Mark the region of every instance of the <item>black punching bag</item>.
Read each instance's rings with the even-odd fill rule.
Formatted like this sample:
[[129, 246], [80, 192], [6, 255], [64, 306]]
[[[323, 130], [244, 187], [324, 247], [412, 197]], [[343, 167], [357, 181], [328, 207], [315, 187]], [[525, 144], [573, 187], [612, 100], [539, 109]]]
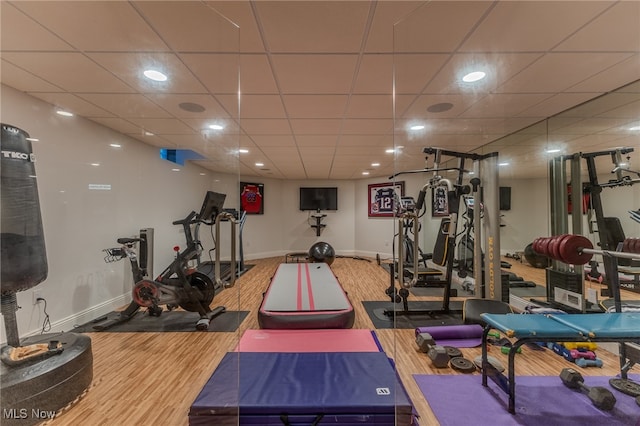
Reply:
[[1, 156], [0, 168], [1, 178], [1, 233], [0, 237], [1, 249], [1, 279], [0, 284], [2, 296], [8, 295], [31, 288], [46, 279], [48, 272], [45, 244], [32, 148], [28, 133], [11, 125], [1, 124], [1, 136], [0, 140]]

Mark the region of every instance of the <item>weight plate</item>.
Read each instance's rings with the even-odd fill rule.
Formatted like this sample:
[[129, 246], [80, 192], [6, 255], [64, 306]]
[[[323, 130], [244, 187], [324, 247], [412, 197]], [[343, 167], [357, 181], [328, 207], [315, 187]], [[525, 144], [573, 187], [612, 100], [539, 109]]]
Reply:
[[554, 255], [557, 255], [556, 259], [562, 261], [563, 263], [567, 263], [563, 256], [563, 254], [561, 251], [561, 245], [563, 241], [567, 239], [572, 237], [572, 235], [570, 234], [565, 234], [558, 237], [558, 242], [556, 246], [555, 245], [555, 250]]
[[637, 406], [638, 404], [640, 407], [640, 397], [639, 395], [636, 399]]
[[634, 238], [634, 244], [632, 249], [633, 253], [640, 254], [640, 238]]
[[634, 243], [631, 238], [625, 238], [625, 239], [623, 242], [622, 251], [625, 252], [632, 252], [633, 249], [632, 248]]
[[565, 263], [573, 265], [583, 265], [589, 262], [592, 257], [592, 254], [580, 252], [581, 249], [592, 249], [593, 247], [592, 243], [586, 237], [579, 235], [569, 235], [569, 237], [562, 239], [560, 246], [560, 253], [562, 258]]
[[550, 241], [550, 238], [544, 237], [546, 238], [542, 238], [539, 244], [539, 249], [538, 253], [542, 255], [547, 256], [549, 255], [548, 249], [548, 245]]
[[[500, 361], [496, 358], [492, 356], [488, 355], [487, 360], [494, 368], [500, 372], [504, 372], [505, 368]], [[478, 356], [474, 358], [474, 363], [477, 367], [478, 369], [482, 370], [482, 356]]]
[[559, 247], [559, 238], [562, 236], [554, 236], [552, 237], [551, 237], [547, 247], [548, 255], [550, 258], [561, 260], [559, 257], [558, 251]]
[[455, 357], [450, 359], [450, 366], [454, 369], [461, 372], [466, 373], [471, 373], [475, 371], [476, 367], [474, 363], [462, 357]]
[[533, 241], [532, 245], [532, 249], [537, 253], [539, 252], [539, 244], [541, 240], [542, 237], [538, 237]]
[[458, 348], [451, 346], [444, 346], [450, 358], [458, 357], [462, 357], [462, 353]]
[[617, 378], [611, 378], [608, 383], [614, 388], [625, 394], [636, 397], [640, 397], [640, 384], [634, 381]]

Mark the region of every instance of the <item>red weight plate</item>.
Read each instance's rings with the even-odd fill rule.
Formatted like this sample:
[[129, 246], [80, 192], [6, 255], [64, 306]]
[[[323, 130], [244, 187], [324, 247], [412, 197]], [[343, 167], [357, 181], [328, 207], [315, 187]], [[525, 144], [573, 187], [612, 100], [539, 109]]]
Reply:
[[546, 237], [540, 241], [539, 245], [540, 251], [539, 249], [538, 253], [545, 256], [549, 256], [548, 247], [549, 241], [550, 243], [550, 238]]
[[632, 246], [634, 242], [633, 242], [631, 238], [625, 238], [625, 240], [623, 242], [622, 251], [625, 252], [631, 252], [632, 250], [633, 249], [629, 246]]
[[637, 254], [640, 254], [640, 238], [631, 238], [632, 242], [629, 245], [630, 251]]
[[555, 259], [561, 261], [565, 263], [569, 263], [563, 258], [563, 254], [561, 251], [561, 243], [566, 239], [571, 237], [573, 235], [569, 234], [565, 234], [557, 237], [557, 242], [554, 247], [554, 251]]
[[548, 244], [548, 256], [555, 260], [561, 260], [558, 253], [559, 245], [559, 240], [561, 236], [552, 236]]
[[536, 238], [535, 238], [532, 243], [532, 246], [531, 246], [534, 251], [537, 252], [538, 247], [538, 243], [540, 239], [540, 237]]
[[579, 235], [570, 235], [561, 241], [560, 248], [561, 257], [562, 257], [565, 263], [575, 265], [583, 265], [589, 262], [593, 255], [589, 253], [580, 252], [581, 249], [592, 249], [593, 247], [592, 243], [586, 237]]

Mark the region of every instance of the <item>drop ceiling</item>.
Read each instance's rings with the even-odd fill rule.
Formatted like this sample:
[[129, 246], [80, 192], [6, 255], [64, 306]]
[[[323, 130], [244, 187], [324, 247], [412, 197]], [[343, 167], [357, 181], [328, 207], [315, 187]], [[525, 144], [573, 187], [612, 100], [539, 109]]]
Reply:
[[[227, 159], [232, 146], [249, 150], [239, 155], [241, 176], [283, 179], [351, 179], [388, 176], [396, 170], [424, 167], [423, 146], [462, 151], [497, 149], [512, 165], [501, 170], [501, 177], [526, 178], [546, 173], [545, 159], [540, 154], [549, 138], [513, 138], [490, 146], [486, 144], [640, 79], [640, 2], [636, 1], [227, 1], [42, 1], [1, 1], [1, 83], [156, 147], [191, 149], [207, 157], [197, 163], [211, 170], [223, 172], [238, 168]], [[573, 130], [569, 149], [638, 145], [638, 137], [626, 129], [640, 125], [640, 91], [637, 84], [596, 111], [583, 108], [584, 116], [563, 123]], [[169, 77], [167, 84], [150, 83], [139, 76], [149, 63], [162, 68]], [[467, 71], [482, 68], [488, 76], [476, 84], [462, 83], [460, 77]], [[206, 127], [213, 123], [224, 123], [224, 130], [214, 132]], [[410, 125], [425, 125], [421, 131], [409, 131]], [[402, 148], [394, 154], [384, 152], [392, 147]], [[183, 107], [184, 102], [204, 107]]]

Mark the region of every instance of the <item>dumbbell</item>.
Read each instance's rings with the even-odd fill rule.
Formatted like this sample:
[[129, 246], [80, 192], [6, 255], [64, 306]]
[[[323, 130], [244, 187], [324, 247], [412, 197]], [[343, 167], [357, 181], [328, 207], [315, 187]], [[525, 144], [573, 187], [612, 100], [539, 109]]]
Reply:
[[444, 368], [448, 366], [450, 357], [447, 350], [444, 346], [438, 345], [436, 343], [432, 336], [428, 333], [420, 333], [416, 335], [416, 343], [420, 351], [426, 353], [436, 368]]
[[598, 358], [594, 359], [579, 358], [575, 360], [575, 364], [580, 367], [584, 368], [589, 367], [595, 367], [602, 368], [603, 364], [602, 360]]
[[586, 350], [595, 351], [598, 347], [596, 343], [592, 342], [563, 342], [562, 344], [568, 349], [573, 350], [571, 349], [580, 350]]
[[572, 368], [564, 368], [560, 374], [560, 378], [565, 386], [572, 389], [577, 389], [587, 393], [588, 398], [592, 401], [593, 405], [602, 410], [611, 411], [616, 403], [616, 399], [612, 392], [601, 386], [588, 387], [584, 383], [584, 379], [580, 373]]

